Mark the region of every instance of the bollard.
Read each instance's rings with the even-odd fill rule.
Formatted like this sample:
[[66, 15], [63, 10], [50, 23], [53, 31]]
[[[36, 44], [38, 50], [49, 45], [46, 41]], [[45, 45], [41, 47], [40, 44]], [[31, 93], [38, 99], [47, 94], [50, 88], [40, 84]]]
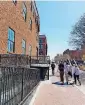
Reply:
[[31, 56], [29, 56], [29, 62], [31, 68]]

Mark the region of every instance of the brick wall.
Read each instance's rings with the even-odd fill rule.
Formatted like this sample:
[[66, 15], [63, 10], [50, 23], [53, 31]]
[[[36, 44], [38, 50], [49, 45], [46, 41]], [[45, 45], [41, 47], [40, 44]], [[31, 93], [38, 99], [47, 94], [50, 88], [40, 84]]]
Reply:
[[[29, 48], [29, 44], [31, 44], [32, 48], [32, 55], [35, 56], [36, 54], [36, 50], [37, 42], [36, 38], [38, 34], [37, 27], [35, 21], [35, 15], [33, 18], [33, 14], [30, 9], [30, 1], [25, 1], [25, 2], [27, 9], [27, 16], [26, 23], [23, 17], [22, 10], [23, 10], [22, 5], [23, 5], [23, 1], [17, 1], [17, 4], [15, 5], [12, 0], [10, 1], [0, 1], [0, 53], [2, 54], [6, 54], [7, 52], [7, 47], [8, 33], [8, 29], [9, 27], [13, 29], [15, 33], [15, 52], [13, 53], [20, 54], [22, 53], [22, 40], [23, 38], [26, 42], [26, 54], [28, 54]], [[29, 21], [30, 17], [32, 20], [32, 30], [29, 29]]]
[[[41, 44], [39, 40], [39, 43], [39, 45], [42, 45], [44, 47], [40, 48], [39, 49], [39, 54], [41, 55], [47, 55], [47, 48], [48, 50], [47, 45], [47, 40], [45, 35], [41, 35], [40, 34], [39, 39], [40, 40], [42, 40]], [[41, 53], [42, 51], [42, 54]]]

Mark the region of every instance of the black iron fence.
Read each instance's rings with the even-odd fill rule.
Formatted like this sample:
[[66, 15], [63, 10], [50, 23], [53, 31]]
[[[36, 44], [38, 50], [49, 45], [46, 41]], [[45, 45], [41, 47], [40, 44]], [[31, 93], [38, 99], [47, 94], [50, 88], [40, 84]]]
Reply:
[[35, 69], [33, 68], [34, 66], [31, 68], [28, 67], [29, 65], [34, 64], [49, 64], [50, 58], [49, 56], [31, 56], [31, 57], [27, 55], [11, 54], [0, 54], [0, 105], [17, 105], [32, 91], [35, 86], [39, 83], [40, 79], [44, 79], [47, 74], [47, 77], [49, 77], [49, 67], [35, 67]]
[[25, 68], [21, 67], [1, 67], [0, 65], [0, 105], [18, 105], [30, 92], [39, 82], [40, 80], [40, 70], [38, 69], [27, 68], [23, 67]]

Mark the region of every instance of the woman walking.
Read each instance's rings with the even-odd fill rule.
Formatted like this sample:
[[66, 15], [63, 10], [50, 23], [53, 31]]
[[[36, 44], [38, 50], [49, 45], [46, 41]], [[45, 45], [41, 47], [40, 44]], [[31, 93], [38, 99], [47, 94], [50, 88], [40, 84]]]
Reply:
[[80, 74], [79, 69], [76, 64], [74, 67], [73, 75], [74, 77], [74, 82], [76, 85], [77, 81], [78, 81], [81, 86], [81, 83], [79, 77]]

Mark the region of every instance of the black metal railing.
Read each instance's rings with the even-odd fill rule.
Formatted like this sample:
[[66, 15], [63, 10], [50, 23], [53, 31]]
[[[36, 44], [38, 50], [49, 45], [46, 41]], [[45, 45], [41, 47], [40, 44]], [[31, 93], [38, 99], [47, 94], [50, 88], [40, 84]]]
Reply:
[[50, 62], [50, 56], [31, 56], [31, 64], [38, 64], [36, 63], [41, 64], [49, 64]]
[[39, 57], [35, 56], [32, 56], [30, 61], [31, 61], [30, 65], [31, 63], [30, 67], [34, 67], [40, 69], [40, 76], [41, 80], [47, 80], [48, 79], [49, 81], [49, 73], [50, 61], [50, 57], [48, 56], [37, 56]]
[[0, 64], [4, 66], [24, 66], [28, 65], [30, 60], [29, 61], [29, 56], [28, 55], [14, 54], [0, 54]]
[[39, 82], [40, 80], [40, 70], [38, 69], [27, 68], [23, 67], [25, 68], [21, 67], [4, 67], [0, 66], [0, 105], [18, 105], [30, 92]]
[[27, 65], [36, 64], [49, 64], [50, 62], [50, 57], [48, 56], [32, 56], [17, 54], [0, 54], [0, 64], [4, 66], [25, 66], [26, 68]]

